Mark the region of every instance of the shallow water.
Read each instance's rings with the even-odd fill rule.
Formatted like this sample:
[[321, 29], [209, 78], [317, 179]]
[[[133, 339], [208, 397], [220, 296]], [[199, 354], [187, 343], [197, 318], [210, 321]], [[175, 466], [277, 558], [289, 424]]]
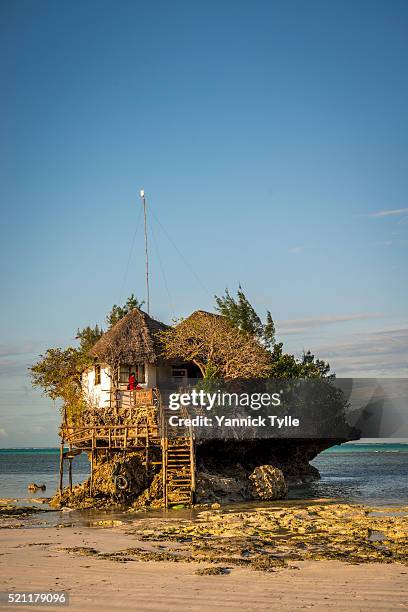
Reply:
[[[59, 449], [0, 449], [0, 497], [22, 500], [53, 496], [58, 485], [59, 461]], [[81, 482], [89, 476], [89, 463], [85, 453], [75, 458], [73, 465], [73, 483]], [[39, 491], [35, 493], [28, 492], [27, 485], [31, 482], [46, 485], [46, 491]], [[67, 484], [67, 479], [65, 474], [64, 484]]]
[[320, 471], [321, 480], [310, 485], [293, 488], [289, 496], [295, 498], [329, 497], [339, 498], [347, 501], [377, 505], [408, 505], [408, 445], [375, 445], [353, 445], [334, 448], [319, 455], [312, 463]]
[[[291, 487], [289, 493], [289, 501], [325, 498], [384, 506], [408, 505], [408, 444], [395, 444], [379, 445], [355, 444], [335, 447], [319, 455], [312, 463], [320, 472], [322, 477], [319, 482]], [[0, 449], [0, 497], [17, 499], [24, 503], [29, 499], [51, 497], [57, 488], [58, 481], [59, 449]], [[89, 474], [89, 465], [86, 455], [83, 454], [74, 459], [73, 482], [82, 482]], [[26, 488], [29, 482], [44, 483], [47, 488], [45, 492], [29, 493]]]

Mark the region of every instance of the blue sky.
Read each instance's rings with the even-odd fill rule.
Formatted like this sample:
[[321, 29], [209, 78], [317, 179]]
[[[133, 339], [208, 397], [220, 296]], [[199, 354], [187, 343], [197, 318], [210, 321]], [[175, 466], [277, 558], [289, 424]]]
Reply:
[[2, 98], [0, 102], [2, 227], [1, 236], [0, 445], [53, 445], [57, 416], [50, 401], [31, 390], [26, 368], [45, 347], [71, 343], [77, 327], [103, 321], [108, 309], [132, 292], [143, 299], [143, 248], [138, 189], [145, 188], [150, 211], [152, 314], [165, 322], [199, 308], [212, 309], [214, 293], [220, 294], [227, 285], [232, 291], [239, 282], [260, 312], [270, 308], [287, 349], [298, 354], [308, 347], [329, 360], [339, 375], [406, 376], [408, 335], [406, 268], [408, 241], [407, 163], [408, 159], [408, 6], [405, 1], [262, 2], [140, 2], [1, 1], [0, 5]]

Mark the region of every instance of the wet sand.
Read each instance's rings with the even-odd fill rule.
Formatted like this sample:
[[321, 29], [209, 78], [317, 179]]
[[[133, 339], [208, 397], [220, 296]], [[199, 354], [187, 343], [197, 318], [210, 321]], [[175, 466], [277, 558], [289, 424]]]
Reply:
[[408, 568], [398, 564], [371, 564], [351, 565], [335, 561], [302, 561], [294, 563], [294, 567], [271, 573], [259, 572], [235, 566], [228, 575], [213, 576], [197, 575], [193, 573], [203, 564], [142, 561], [119, 563], [93, 557], [71, 554], [62, 549], [79, 546], [91, 547], [103, 552], [110, 553], [132, 546], [142, 546], [149, 550], [153, 544], [135, 540], [119, 529], [65, 528], [1, 529], [1, 590], [67, 590], [70, 594], [70, 610], [114, 610], [131, 609], [144, 611], [185, 610], [193, 611], [220, 610], [302, 610], [308, 608], [319, 610], [383, 610], [408, 609]]
[[[145, 611], [270, 610], [296, 611], [311, 608], [318, 610], [387, 610], [408, 609], [407, 509], [379, 510], [346, 504], [319, 503], [268, 508], [257, 507], [248, 511], [225, 509], [199, 510], [192, 519], [189, 513], [173, 511], [167, 514], [123, 515], [124, 520], [100, 517], [89, 526], [86, 522], [68, 520], [74, 513], [59, 513], [60, 526], [47, 522], [48, 513], [11, 514], [1, 517], [0, 591], [66, 591], [70, 593], [70, 610], [115, 610], [125, 609]], [[64, 608], [46, 606], [55, 610]]]

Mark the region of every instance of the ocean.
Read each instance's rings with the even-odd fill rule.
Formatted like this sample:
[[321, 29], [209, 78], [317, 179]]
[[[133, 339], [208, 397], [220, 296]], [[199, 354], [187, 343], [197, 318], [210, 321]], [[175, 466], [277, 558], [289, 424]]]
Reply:
[[[319, 469], [322, 478], [319, 482], [291, 487], [288, 499], [301, 499], [332, 498], [344, 501], [386, 506], [391, 505], [408, 505], [408, 444], [347, 444], [341, 446], [333, 447], [322, 453], [313, 460], [312, 464]], [[36, 497], [51, 497], [55, 491], [58, 481], [59, 449], [0, 449], [0, 497], [24, 500]], [[84, 454], [74, 459], [73, 468], [73, 482], [81, 482], [89, 475], [89, 465], [86, 455]], [[29, 482], [46, 485], [46, 491], [33, 494], [26, 491]]]
[[[52, 497], [56, 490], [58, 485], [59, 462], [60, 454], [59, 448], [25, 448], [23, 449], [0, 449], [0, 497], [20, 500], [37, 497]], [[89, 461], [84, 453], [74, 459], [73, 468], [73, 483], [81, 482], [89, 476]], [[27, 491], [27, 485], [32, 482], [46, 485], [46, 491], [39, 491], [35, 494]], [[65, 473], [64, 484], [67, 484]]]

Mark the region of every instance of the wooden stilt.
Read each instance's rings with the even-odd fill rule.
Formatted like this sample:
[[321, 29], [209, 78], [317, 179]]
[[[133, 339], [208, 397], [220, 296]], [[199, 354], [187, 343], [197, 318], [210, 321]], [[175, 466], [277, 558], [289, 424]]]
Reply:
[[94, 463], [95, 443], [95, 431], [93, 428], [92, 437], [92, 441], [91, 460], [91, 464], [90, 485], [90, 495], [92, 498], [93, 492], [93, 488], [94, 468]]
[[69, 474], [68, 472], [69, 480], [69, 488], [72, 493], [72, 462], [73, 460], [70, 456], [69, 461]]
[[63, 456], [64, 450], [64, 441], [62, 438], [60, 448], [60, 455], [59, 476], [59, 493], [62, 494], [63, 484], [63, 466], [64, 454]]
[[145, 468], [146, 478], [148, 482], [150, 467], [149, 446], [149, 441], [147, 438], [146, 445], [145, 465]]
[[164, 506], [167, 510], [168, 506], [167, 483], [167, 443], [168, 441], [166, 435], [162, 440], [162, 462], [163, 484], [163, 500]]
[[191, 503], [195, 503], [196, 476], [195, 459], [195, 455], [194, 440], [191, 433], [190, 434], [190, 459], [191, 481]]
[[92, 498], [93, 488], [93, 479], [94, 461], [94, 452], [95, 451], [91, 450], [91, 462], [90, 485], [90, 495]]

